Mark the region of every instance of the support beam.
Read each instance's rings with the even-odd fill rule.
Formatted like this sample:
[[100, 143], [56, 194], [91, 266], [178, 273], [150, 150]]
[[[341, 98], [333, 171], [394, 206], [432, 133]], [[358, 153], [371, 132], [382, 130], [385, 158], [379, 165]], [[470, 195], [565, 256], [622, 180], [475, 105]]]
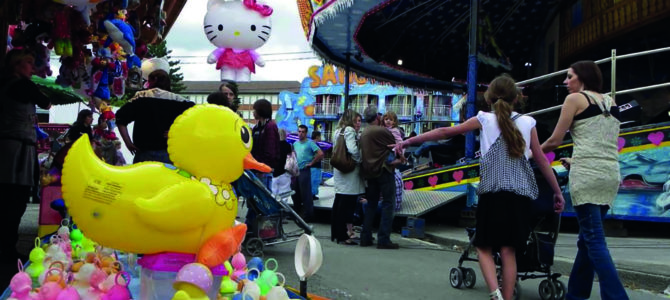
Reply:
[[[471, 0], [470, 17], [470, 31], [469, 46], [468, 67], [467, 84], [468, 90], [466, 106], [466, 119], [472, 118], [475, 114], [475, 104], [477, 96], [477, 41], [478, 15], [477, 17], [478, 9], [478, 0]], [[466, 134], [465, 157], [471, 159], [475, 157], [475, 139], [473, 131]]]
[[350, 62], [351, 57], [351, 53], [347, 52], [346, 54], [345, 52], [346, 58], [345, 72], [344, 101], [344, 111], [348, 110], [349, 104], [350, 82], [350, 72], [351, 72], [350, 68], [351, 60]]

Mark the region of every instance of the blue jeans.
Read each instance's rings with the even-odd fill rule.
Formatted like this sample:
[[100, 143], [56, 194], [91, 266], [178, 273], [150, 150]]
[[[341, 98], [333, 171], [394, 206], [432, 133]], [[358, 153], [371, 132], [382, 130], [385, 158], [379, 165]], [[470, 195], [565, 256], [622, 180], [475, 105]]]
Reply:
[[569, 279], [566, 299], [586, 299], [590, 298], [594, 278], [594, 274], [598, 274], [601, 295], [601, 299], [605, 300], [610, 299], [628, 299], [626, 292], [619, 278], [614, 264], [607, 247], [603, 227], [603, 220], [609, 208], [607, 205], [584, 204], [574, 207], [576, 212], [580, 229], [577, 244], [578, 250]]
[[322, 169], [320, 168], [312, 167], [311, 170], [311, 190], [313, 195], [316, 196], [319, 194], [319, 187], [321, 183], [322, 175]]
[[[367, 179], [366, 198], [368, 202], [367, 208], [376, 208], [380, 198], [380, 193], [382, 197], [381, 210], [381, 217], [379, 229], [377, 235], [378, 241], [378, 245], [382, 245], [390, 243], [390, 236], [392, 228], [393, 219], [395, 215], [396, 184], [394, 175], [384, 169], [379, 177]], [[376, 209], [366, 209], [361, 236], [361, 243], [368, 243], [372, 241], [372, 228], [376, 213]]]

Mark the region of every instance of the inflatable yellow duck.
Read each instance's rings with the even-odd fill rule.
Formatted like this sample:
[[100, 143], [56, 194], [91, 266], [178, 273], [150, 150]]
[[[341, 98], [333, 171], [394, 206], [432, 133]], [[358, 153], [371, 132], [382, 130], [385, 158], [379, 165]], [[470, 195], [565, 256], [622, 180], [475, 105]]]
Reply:
[[212, 240], [226, 238], [222, 243], [238, 243], [227, 247], [236, 250], [243, 238], [246, 230], [244, 224], [233, 228], [238, 204], [230, 183], [240, 177], [245, 168], [268, 172], [272, 169], [254, 160], [250, 153], [252, 142], [251, 130], [237, 114], [225, 107], [207, 104], [194, 106], [179, 116], [169, 130], [168, 139], [168, 152], [174, 165], [150, 162], [121, 167], [106, 164], [94, 154], [87, 135], [83, 135], [74, 143], [65, 160], [62, 178], [62, 190], [64, 201], [74, 221], [89, 238], [104, 246], [128, 252], [149, 254], [163, 252], [197, 253], [205, 243], [214, 244]]

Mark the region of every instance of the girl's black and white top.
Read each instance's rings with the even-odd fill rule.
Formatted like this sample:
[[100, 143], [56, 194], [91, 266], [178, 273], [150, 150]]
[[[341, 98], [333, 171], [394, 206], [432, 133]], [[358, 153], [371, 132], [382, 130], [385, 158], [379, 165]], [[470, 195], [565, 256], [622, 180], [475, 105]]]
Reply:
[[501, 134], [495, 113], [479, 112], [477, 118], [482, 126], [480, 140], [481, 157], [480, 162], [480, 183], [477, 192], [480, 196], [482, 194], [503, 191], [513, 192], [519, 195], [528, 197], [531, 199], [536, 199], [538, 195], [538, 189], [532, 168], [528, 160], [530, 153], [531, 130], [535, 127], [536, 122], [532, 117], [526, 116], [522, 116], [516, 113], [512, 113], [512, 120], [520, 131], [525, 141], [525, 155], [518, 158], [513, 158], [509, 156], [507, 145]]

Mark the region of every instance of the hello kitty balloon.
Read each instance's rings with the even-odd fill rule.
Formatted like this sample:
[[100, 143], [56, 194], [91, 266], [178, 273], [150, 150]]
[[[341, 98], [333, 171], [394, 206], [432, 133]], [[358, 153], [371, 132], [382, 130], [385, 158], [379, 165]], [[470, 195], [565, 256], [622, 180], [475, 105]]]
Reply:
[[270, 15], [274, 12], [271, 7], [258, 3], [254, 0], [233, 1], [217, 0], [209, 0], [207, 13], [204, 19], [204, 31], [209, 41], [217, 47], [206, 59], [209, 64], [216, 64], [216, 69], [221, 71], [221, 80], [232, 80], [240, 82], [250, 81], [250, 75], [255, 72], [255, 65], [262, 67], [266, 64], [255, 50], [264, 45], [270, 37], [272, 28]]

